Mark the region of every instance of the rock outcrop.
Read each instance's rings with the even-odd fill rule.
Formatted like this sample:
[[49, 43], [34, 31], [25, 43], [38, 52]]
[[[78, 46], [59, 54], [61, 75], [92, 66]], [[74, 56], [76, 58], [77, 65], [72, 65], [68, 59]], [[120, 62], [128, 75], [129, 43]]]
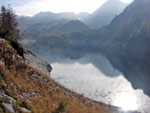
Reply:
[[27, 62], [28, 63], [35, 68], [41, 72], [47, 75], [50, 75], [50, 73], [52, 70], [52, 69], [51, 65], [47, 62], [39, 58], [29, 51], [28, 51], [24, 53], [24, 57]]

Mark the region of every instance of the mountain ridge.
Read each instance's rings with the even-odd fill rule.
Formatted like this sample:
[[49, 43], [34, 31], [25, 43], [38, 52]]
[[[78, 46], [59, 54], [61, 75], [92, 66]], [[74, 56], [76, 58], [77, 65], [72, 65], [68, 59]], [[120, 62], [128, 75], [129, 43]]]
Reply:
[[[150, 2], [147, 0], [139, 1], [141, 0], [135, 0], [134, 2], [125, 9], [123, 13], [122, 13], [118, 16], [116, 16], [108, 26], [104, 28], [104, 32], [108, 32], [103, 34], [106, 39], [106, 42], [103, 44], [109, 47], [108, 48], [120, 49], [121, 51], [125, 51], [133, 53], [145, 53], [145, 54], [149, 53], [148, 44], [149, 41], [148, 38], [150, 35], [148, 32], [149, 28], [150, 30], [150, 24], [149, 26], [150, 20], [149, 22], [150, 16], [148, 12], [150, 11], [149, 4], [150, 6]], [[140, 38], [141, 37], [143, 38]]]
[[94, 28], [100, 28], [104, 26], [109, 24], [114, 17], [122, 12], [127, 5], [127, 4], [120, 2], [122, 1], [116, 0], [109, 0], [107, 1], [100, 7], [87, 17], [84, 22], [88, 25]]

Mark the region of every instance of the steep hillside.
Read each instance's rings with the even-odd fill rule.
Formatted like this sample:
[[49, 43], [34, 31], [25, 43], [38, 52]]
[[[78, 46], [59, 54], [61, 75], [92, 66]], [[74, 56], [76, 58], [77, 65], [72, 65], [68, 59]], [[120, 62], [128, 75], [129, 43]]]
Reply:
[[109, 48], [118, 49], [122, 51], [124, 51], [132, 53], [141, 53], [146, 54], [150, 53], [150, 48], [149, 50], [150, 44], [150, 39], [149, 41], [150, 34], [149, 29], [150, 31], [150, 12], [149, 14], [150, 9], [149, 4], [150, 6], [150, 1], [148, 0], [135, 0], [132, 4], [125, 9], [123, 13], [118, 16], [115, 17], [111, 23], [111, 24], [106, 27], [102, 30], [103, 34], [102, 36], [105, 37], [106, 42], [102, 44]]
[[128, 4], [123, 3], [118, 0], [109, 0], [105, 3], [99, 8], [94, 12], [85, 18], [84, 22], [91, 27], [96, 28], [100, 28], [104, 26], [109, 24], [114, 17], [122, 12], [127, 5]]
[[[28, 113], [32, 112], [33, 113], [60, 113], [57, 111], [62, 110], [66, 110], [66, 113], [114, 113], [121, 112], [117, 108], [93, 101], [85, 98], [81, 95], [76, 94], [64, 88], [55, 82], [48, 76], [43, 74], [34, 68], [29, 65], [23, 58], [19, 56], [13, 48], [9, 45], [7, 41], [0, 39], [0, 112], [5, 113], [9, 113], [9, 112], [13, 113], [18, 112], [25, 113], [29, 112]], [[34, 56], [30, 53], [27, 54], [31, 54], [30, 55], [29, 59], [31, 58], [30, 57], [34, 58], [36, 56]], [[36, 59], [37, 60], [32, 60], [32, 62], [38, 60]], [[46, 64], [45, 61], [44, 64]], [[30, 62], [29, 60], [27, 61]]]

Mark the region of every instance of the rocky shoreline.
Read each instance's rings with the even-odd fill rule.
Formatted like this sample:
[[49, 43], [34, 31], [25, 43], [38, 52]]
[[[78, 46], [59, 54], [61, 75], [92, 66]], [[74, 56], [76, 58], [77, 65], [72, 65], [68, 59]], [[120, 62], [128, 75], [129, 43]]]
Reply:
[[26, 51], [23, 56], [26, 62], [28, 63], [33, 67], [43, 73], [49, 76], [52, 70], [52, 69], [51, 65], [47, 62], [39, 58], [31, 52], [30, 51]]

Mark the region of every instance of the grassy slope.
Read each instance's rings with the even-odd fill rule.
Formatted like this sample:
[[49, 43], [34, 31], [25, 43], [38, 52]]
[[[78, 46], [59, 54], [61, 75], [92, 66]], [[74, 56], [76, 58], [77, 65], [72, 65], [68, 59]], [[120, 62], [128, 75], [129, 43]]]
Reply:
[[[22, 111], [20, 110], [21, 106], [25, 107], [33, 113], [51, 113], [56, 109], [58, 105], [60, 100], [64, 100], [62, 99], [68, 100], [68, 104], [66, 113], [113, 113], [111, 112], [117, 113], [119, 109], [103, 104], [87, 99], [82, 96], [72, 92], [64, 88], [52, 80], [52, 79], [41, 73], [37, 70], [29, 66], [16, 52], [8, 43], [7, 41], [3, 40], [0, 37], [0, 94], [5, 93], [17, 101], [13, 101], [13, 108], [15, 109], [16, 113]], [[4, 100], [0, 99], [0, 113], [3, 112], [7, 113], [7, 111], [3, 105], [5, 99]]]

